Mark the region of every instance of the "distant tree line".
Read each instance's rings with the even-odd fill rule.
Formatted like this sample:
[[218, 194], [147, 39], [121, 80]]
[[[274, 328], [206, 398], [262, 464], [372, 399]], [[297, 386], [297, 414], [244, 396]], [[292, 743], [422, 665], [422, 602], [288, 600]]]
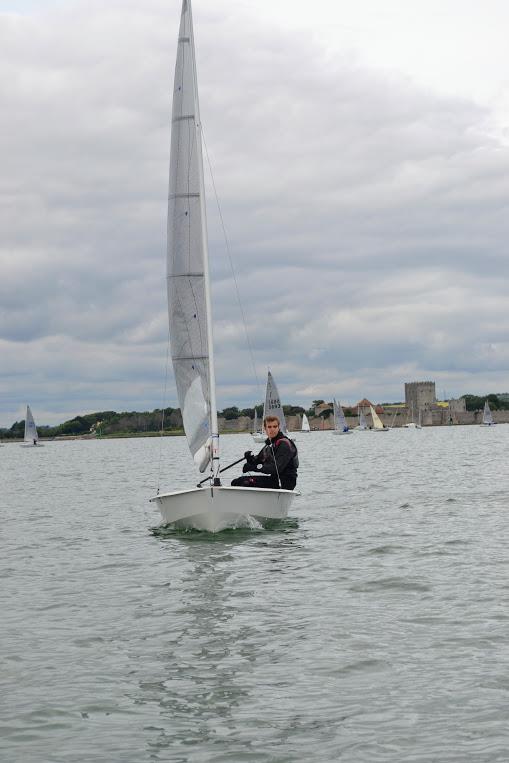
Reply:
[[[112, 435], [129, 434], [158, 433], [162, 429], [166, 432], [177, 432], [182, 430], [182, 420], [180, 409], [168, 407], [164, 409], [156, 409], [151, 412], [127, 412], [103, 411], [77, 416], [55, 427], [45, 426], [38, 426], [39, 435], [44, 438], [50, 438], [62, 436], [81, 436], [91, 434], [99, 437]], [[509, 396], [490, 394], [486, 396], [464, 395], [467, 411], [482, 410], [487, 399], [492, 410], [509, 410]], [[254, 420], [255, 409], [261, 420], [264, 405], [260, 404], [253, 407], [240, 409], [236, 406], [230, 406], [217, 413], [226, 420], [233, 420], [245, 415]], [[0, 439], [23, 439], [25, 422], [21, 420], [14, 423], [9, 429], [0, 428]], [[313, 417], [317, 406], [324, 404], [325, 400], [314, 400], [311, 407], [307, 410], [300, 406], [283, 405], [285, 416], [296, 415], [306, 413], [309, 417]], [[328, 418], [332, 412], [332, 403], [327, 403], [328, 407], [319, 414], [323, 418]], [[356, 409], [344, 407], [345, 415], [350, 416], [356, 414]]]
[[[182, 423], [179, 409], [169, 408], [163, 409], [156, 409], [151, 412], [129, 412], [101, 411], [74, 417], [74, 418], [54, 427], [42, 426], [37, 427], [40, 437], [49, 438], [64, 436], [78, 436], [88, 434], [94, 434], [99, 437], [118, 434], [153, 433], [160, 432], [164, 420], [164, 430], [178, 430], [182, 428]], [[10, 429], [0, 429], [0, 438], [5, 439], [23, 439], [25, 423], [23, 419], [14, 423]]]
[[486, 399], [488, 402], [491, 410], [509, 410], [509, 399], [504, 395], [503, 397], [495, 394], [490, 394], [484, 397], [472, 395], [464, 395], [462, 396], [465, 401], [467, 411], [477, 411], [483, 409]]

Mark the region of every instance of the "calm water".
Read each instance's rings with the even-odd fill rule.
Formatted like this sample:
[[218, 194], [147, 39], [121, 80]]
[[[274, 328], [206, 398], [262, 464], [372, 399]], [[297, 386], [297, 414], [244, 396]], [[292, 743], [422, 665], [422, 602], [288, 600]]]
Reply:
[[[9, 763], [52, 763], [178, 761], [193, 763], [315, 761], [509, 761], [509, 567], [508, 540], [509, 478], [507, 464], [509, 425], [492, 428], [455, 427], [333, 437], [329, 432], [298, 436], [302, 497], [294, 502], [290, 520], [269, 530], [231, 531], [214, 536], [155, 531], [159, 514], [146, 502], [157, 486], [162, 446], [161, 488], [189, 486], [196, 480], [183, 438], [53, 442], [38, 451], [11, 445], [0, 448], [1, 557], [0, 562], [0, 759]], [[253, 445], [248, 435], [222, 437], [226, 463]]]

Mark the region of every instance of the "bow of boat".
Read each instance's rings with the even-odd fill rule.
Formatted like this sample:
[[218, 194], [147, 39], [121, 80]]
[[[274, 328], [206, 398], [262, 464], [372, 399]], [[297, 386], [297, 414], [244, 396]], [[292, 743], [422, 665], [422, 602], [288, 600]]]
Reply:
[[262, 524], [266, 521], [286, 518], [290, 506], [298, 492], [286, 490], [248, 488], [228, 486], [210, 488], [206, 487], [158, 494], [149, 500], [158, 506], [164, 524], [174, 524], [177, 528], [204, 530], [211, 532], [217, 532], [229, 528], [250, 526], [253, 519]]

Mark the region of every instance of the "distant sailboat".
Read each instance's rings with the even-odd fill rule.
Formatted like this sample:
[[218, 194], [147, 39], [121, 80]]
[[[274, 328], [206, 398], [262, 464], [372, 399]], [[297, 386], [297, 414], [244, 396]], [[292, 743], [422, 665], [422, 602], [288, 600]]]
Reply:
[[39, 437], [33, 416], [29, 404], [27, 406], [25, 421], [24, 437], [24, 441], [21, 445], [21, 447], [43, 447], [43, 445], [38, 442]]
[[311, 431], [309, 422], [306, 413], [303, 413], [302, 418], [301, 429], [300, 431], [304, 433], [308, 433]]
[[410, 429], [422, 429], [421, 422], [421, 412], [419, 408], [419, 423], [415, 423], [414, 418], [414, 410], [413, 401], [411, 404], [411, 420], [406, 422], [408, 423], [403, 425], [403, 428]]
[[254, 419], [252, 436], [255, 442], [260, 443], [265, 442], [266, 434], [260, 429], [258, 421], [258, 417], [257, 412], [255, 407], [255, 412]]
[[333, 401], [334, 429], [333, 432], [334, 435], [344, 435], [352, 433], [346, 422], [346, 419], [341, 405], [337, 403], [335, 399]]
[[191, 0], [183, 0], [178, 39], [173, 96], [168, 212], [167, 284], [170, 338], [174, 373], [184, 428], [193, 460], [201, 472], [209, 471], [205, 486], [159, 494], [150, 499], [158, 505], [164, 523], [174, 523], [176, 527], [218, 532], [226, 528], [249, 524], [251, 518], [260, 521], [285, 518], [296, 492], [282, 489], [262, 489], [220, 485], [219, 443], [213, 351], [212, 320], [208, 258], [208, 243], [202, 153], [202, 128], [199, 112], [195, 51], [191, 7]]
[[369, 431], [365, 415], [361, 407], [360, 409], [360, 406], [358, 410], [359, 424], [355, 427], [355, 431]]
[[384, 426], [380, 418], [371, 404], [370, 409], [373, 425], [373, 429], [370, 431], [381, 432], [387, 432], [391, 430]]
[[488, 400], [486, 400], [484, 406], [481, 426], [493, 426], [496, 424], [493, 420], [493, 416], [489, 406]]
[[280, 431], [292, 440], [294, 439], [294, 434], [290, 435], [287, 428], [285, 416], [277, 387], [271, 372], [268, 371], [266, 390], [266, 394], [263, 413], [263, 420], [265, 421], [266, 417], [272, 415], [278, 417], [280, 424]]

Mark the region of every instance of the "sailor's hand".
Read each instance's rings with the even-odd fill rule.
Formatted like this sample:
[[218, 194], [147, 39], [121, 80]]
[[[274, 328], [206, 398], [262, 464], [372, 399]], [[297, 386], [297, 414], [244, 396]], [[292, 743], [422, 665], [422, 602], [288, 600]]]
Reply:
[[247, 461], [243, 466], [243, 470], [242, 468], [243, 473], [249, 472], [254, 470], [255, 469], [255, 465], [253, 462]]
[[250, 461], [254, 461], [255, 459], [255, 457], [252, 451], [247, 451], [244, 453], [244, 457], [248, 462]]

